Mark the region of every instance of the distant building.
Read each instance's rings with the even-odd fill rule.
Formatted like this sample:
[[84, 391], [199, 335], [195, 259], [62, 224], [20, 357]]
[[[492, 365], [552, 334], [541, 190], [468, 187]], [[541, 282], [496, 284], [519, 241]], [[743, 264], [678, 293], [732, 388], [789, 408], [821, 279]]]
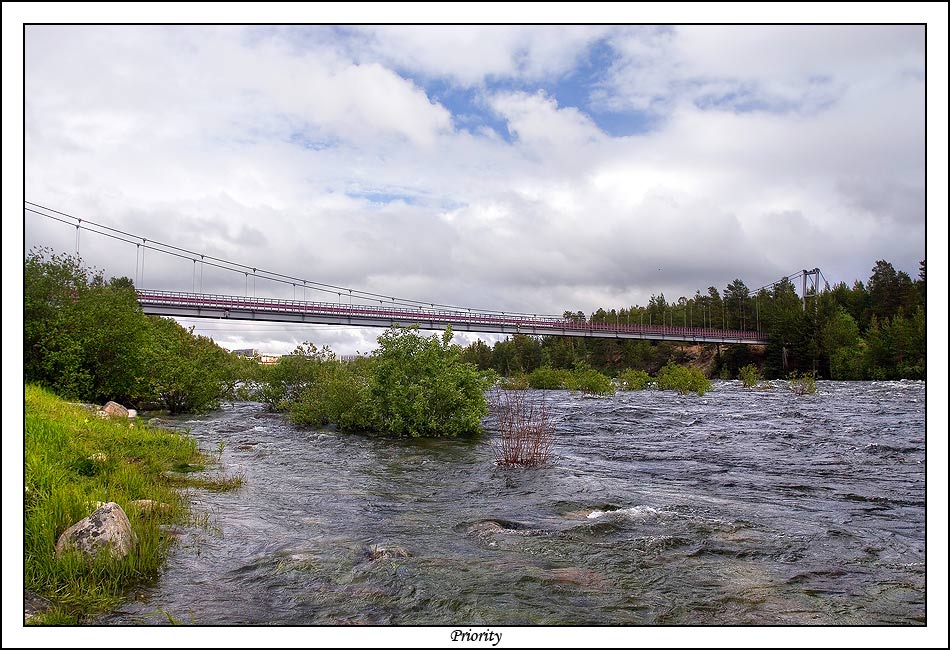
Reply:
[[277, 355], [269, 355], [261, 354], [259, 357], [259, 363], [263, 365], [272, 365], [277, 363], [280, 357]]
[[237, 349], [232, 351], [232, 353], [238, 356], [246, 358], [256, 358], [260, 356], [259, 351], [255, 349]]

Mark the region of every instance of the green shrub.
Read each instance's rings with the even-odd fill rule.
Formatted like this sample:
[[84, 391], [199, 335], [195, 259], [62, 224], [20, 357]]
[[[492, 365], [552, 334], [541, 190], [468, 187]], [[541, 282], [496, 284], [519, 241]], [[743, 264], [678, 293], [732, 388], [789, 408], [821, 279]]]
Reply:
[[313, 385], [326, 381], [328, 373], [332, 371], [329, 366], [337, 365], [335, 356], [326, 345], [318, 350], [315, 345], [310, 342], [297, 346], [291, 354], [280, 357], [276, 364], [260, 367], [260, 379], [255, 396], [257, 400], [265, 403], [270, 411], [289, 411]]
[[795, 394], [799, 395], [812, 394], [816, 392], [815, 376], [815, 372], [808, 372], [800, 374], [796, 371], [792, 371], [788, 376], [790, 390]]
[[368, 393], [375, 431], [402, 436], [456, 436], [479, 432], [482, 417], [488, 413], [484, 392], [486, 388], [476, 367], [462, 361], [461, 346], [451, 345], [452, 333], [450, 326], [441, 336], [421, 337], [416, 328], [390, 329], [378, 337], [379, 348], [374, 354]]
[[691, 392], [695, 392], [699, 395], [704, 395], [706, 391], [710, 389], [712, 385], [711, 381], [706, 378], [701, 371], [696, 368], [678, 365], [670, 362], [660, 370], [657, 376], [657, 386], [662, 390], [676, 390], [685, 395]]
[[528, 381], [531, 388], [550, 390], [554, 390], [566, 388], [570, 375], [569, 371], [558, 369], [554, 369], [549, 366], [541, 366], [533, 371], [528, 377]]
[[498, 388], [505, 390], [525, 390], [531, 387], [529, 377], [523, 374], [518, 374], [511, 377], [503, 377], [498, 384]]
[[237, 379], [238, 368], [231, 355], [207, 337], [197, 336], [171, 319], [145, 315], [139, 305], [132, 281], [127, 278], [113, 278], [107, 282], [101, 271], [84, 267], [81, 258], [53, 253], [51, 249], [42, 248], [31, 251], [24, 261], [24, 379], [50, 388], [60, 396], [101, 404], [109, 400], [138, 408], [163, 408], [173, 412], [199, 411], [216, 407], [221, 399], [231, 393]]
[[757, 384], [759, 380], [757, 368], [754, 365], [750, 364], [739, 369], [739, 376], [745, 388], [752, 388]]
[[604, 395], [615, 393], [615, 388], [609, 377], [592, 368], [585, 362], [578, 362], [573, 370], [567, 378], [566, 387], [571, 390], [580, 392], [589, 395]]
[[459, 345], [450, 345], [452, 334], [449, 327], [442, 336], [421, 337], [416, 328], [391, 329], [377, 338], [380, 346], [371, 358], [344, 364], [321, 354], [293, 376], [306, 382], [288, 384], [288, 408], [294, 421], [317, 426], [334, 423], [340, 431], [368, 431], [400, 436], [451, 437], [479, 432], [481, 418], [488, 412], [484, 392], [495, 380], [495, 376], [480, 373], [474, 365], [463, 362]]
[[642, 390], [648, 387], [653, 380], [648, 373], [642, 370], [635, 370], [627, 368], [618, 376], [623, 390]]
[[345, 364], [335, 361], [330, 361], [323, 364], [321, 373], [315, 377], [313, 382], [305, 388], [297, 400], [290, 404], [291, 419], [298, 423], [319, 426], [333, 423], [342, 431], [365, 431], [373, 428], [372, 413], [370, 406], [369, 386], [371, 365], [363, 364]]

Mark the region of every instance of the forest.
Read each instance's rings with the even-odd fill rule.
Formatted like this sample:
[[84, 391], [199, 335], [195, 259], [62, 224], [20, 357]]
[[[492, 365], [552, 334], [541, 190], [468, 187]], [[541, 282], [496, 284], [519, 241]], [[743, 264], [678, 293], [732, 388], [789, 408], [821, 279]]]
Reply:
[[564, 311], [564, 319], [593, 323], [648, 324], [762, 331], [769, 335], [767, 346], [709, 346], [699, 354], [685, 344], [621, 339], [513, 336], [490, 346], [480, 340], [465, 347], [462, 357], [482, 370], [492, 369], [505, 377], [533, 373], [537, 368], [570, 369], [582, 362], [613, 377], [625, 369], [641, 370], [653, 374], [668, 363], [691, 363], [704, 354], [712, 359], [709, 375], [720, 378], [737, 378], [739, 369], [751, 363], [759, 366], [765, 378], [782, 378], [793, 372], [812, 372], [819, 378], [839, 380], [926, 379], [926, 261], [920, 261], [918, 277], [914, 279], [885, 260], [878, 260], [867, 282], [827, 284], [803, 305], [795, 284], [786, 278], [753, 294], [742, 280], [736, 278], [720, 292], [715, 286], [669, 303], [663, 294], [651, 297], [648, 305], [606, 309], [601, 307], [588, 316], [581, 311]]

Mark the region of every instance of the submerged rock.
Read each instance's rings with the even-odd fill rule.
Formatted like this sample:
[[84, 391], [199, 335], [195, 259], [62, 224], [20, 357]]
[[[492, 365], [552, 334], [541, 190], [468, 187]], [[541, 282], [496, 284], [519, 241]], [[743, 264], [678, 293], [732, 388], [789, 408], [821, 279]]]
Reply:
[[495, 521], [489, 520], [485, 520], [469, 525], [465, 532], [478, 536], [495, 535], [493, 534], [503, 533], [506, 529], [502, 525]]
[[119, 558], [125, 557], [133, 549], [136, 539], [127, 515], [117, 503], [109, 502], [96, 509], [92, 514], [71, 526], [61, 534], [55, 546], [57, 556], [70, 549], [76, 549], [89, 556], [95, 556], [104, 549]]
[[371, 560], [402, 558], [406, 558], [411, 557], [411, 553], [403, 547], [396, 545], [386, 546], [375, 545], [366, 549], [368, 555]]

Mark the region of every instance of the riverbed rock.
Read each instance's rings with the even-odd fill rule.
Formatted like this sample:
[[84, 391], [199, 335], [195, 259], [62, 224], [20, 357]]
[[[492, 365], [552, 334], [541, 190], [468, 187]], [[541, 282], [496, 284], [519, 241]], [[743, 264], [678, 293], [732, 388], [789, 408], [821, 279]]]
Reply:
[[92, 514], [71, 526], [60, 535], [55, 548], [57, 557], [69, 549], [76, 549], [89, 556], [95, 556], [104, 549], [119, 558], [124, 557], [131, 551], [137, 540], [127, 516], [120, 506], [114, 502], [109, 502], [95, 510]]
[[110, 417], [121, 417], [125, 418], [129, 417], [129, 410], [125, 407], [113, 401], [109, 401], [103, 406], [102, 410]]
[[367, 549], [370, 559], [374, 560], [385, 559], [389, 560], [399, 558], [406, 558], [411, 557], [411, 553], [403, 547], [397, 545], [387, 546], [375, 545]]
[[486, 520], [484, 521], [480, 521], [470, 525], [466, 530], [466, 533], [481, 537], [488, 536], [505, 532], [506, 529], [500, 524], [498, 522], [490, 520]]

